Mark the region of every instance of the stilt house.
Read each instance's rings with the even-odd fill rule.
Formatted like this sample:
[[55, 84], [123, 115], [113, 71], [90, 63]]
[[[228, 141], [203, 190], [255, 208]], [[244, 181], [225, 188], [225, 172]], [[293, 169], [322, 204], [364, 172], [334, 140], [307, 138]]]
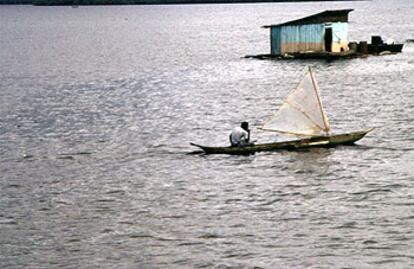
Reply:
[[348, 45], [348, 14], [354, 9], [345, 9], [341, 10], [329, 10], [299, 19], [279, 24], [262, 26], [270, 29], [271, 55], [274, 56], [290, 54], [305, 53], [313, 52], [318, 53], [344, 52], [349, 50]]

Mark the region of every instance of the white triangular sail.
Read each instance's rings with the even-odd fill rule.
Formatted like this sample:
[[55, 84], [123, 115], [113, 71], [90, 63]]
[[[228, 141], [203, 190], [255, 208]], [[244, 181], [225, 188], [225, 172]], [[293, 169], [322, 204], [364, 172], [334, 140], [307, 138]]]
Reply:
[[264, 125], [261, 129], [265, 130], [301, 136], [314, 136], [324, 134], [329, 135], [330, 128], [328, 120], [323, 109], [322, 102], [320, 98], [318, 86], [310, 68], [303, 79], [288, 97], [280, 108]]

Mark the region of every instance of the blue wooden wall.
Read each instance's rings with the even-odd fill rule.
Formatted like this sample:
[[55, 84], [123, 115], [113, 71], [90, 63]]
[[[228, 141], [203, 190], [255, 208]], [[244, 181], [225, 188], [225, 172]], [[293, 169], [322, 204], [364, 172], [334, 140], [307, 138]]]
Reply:
[[348, 27], [347, 23], [336, 22], [338, 23], [317, 24], [297, 25], [289, 25], [275, 26], [270, 28], [271, 42], [271, 55], [282, 55], [286, 53], [309, 51], [324, 51], [325, 49], [324, 36], [326, 27], [331, 27], [333, 32], [333, 39], [332, 41], [333, 45], [341, 43], [342, 46], [348, 42]]

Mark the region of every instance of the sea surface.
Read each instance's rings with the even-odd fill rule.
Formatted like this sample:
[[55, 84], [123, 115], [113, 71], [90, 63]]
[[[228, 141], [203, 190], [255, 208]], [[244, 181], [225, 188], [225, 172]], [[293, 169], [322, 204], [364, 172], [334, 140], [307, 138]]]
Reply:
[[[336, 61], [302, 60], [288, 61], [245, 59], [245, 55], [269, 53], [269, 31], [260, 26], [295, 19], [328, 9], [351, 8], [349, 28], [350, 41], [370, 40], [371, 34], [401, 42], [414, 38], [414, 1], [375, 1], [198, 5], [41, 7], [27, 6], [0, 6], [0, 268], [7, 268], [314, 268], [414, 268], [414, 43], [406, 43], [401, 54]], [[279, 141], [281, 137], [263, 132], [258, 129], [274, 112], [300, 80], [308, 66], [313, 67], [333, 132], [353, 131], [373, 127], [377, 128], [354, 146], [293, 151], [266, 152], [248, 156], [235, 156], [194, 154], [189, 142], [211, 145], [227, 145], [229, 132], [242, 121], [250, 121], [253, 139], [260, 142]]]

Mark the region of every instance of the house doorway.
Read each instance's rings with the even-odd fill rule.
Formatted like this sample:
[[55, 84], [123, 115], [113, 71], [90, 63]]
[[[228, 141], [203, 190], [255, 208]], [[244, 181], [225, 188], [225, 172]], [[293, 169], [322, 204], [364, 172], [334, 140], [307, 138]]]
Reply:
[[330, 28], [325, 28], [325, 51], [330, 52], [332, 51], [332, 37], [333, 39], [332, 32], [332, 28], [328, 27]]

